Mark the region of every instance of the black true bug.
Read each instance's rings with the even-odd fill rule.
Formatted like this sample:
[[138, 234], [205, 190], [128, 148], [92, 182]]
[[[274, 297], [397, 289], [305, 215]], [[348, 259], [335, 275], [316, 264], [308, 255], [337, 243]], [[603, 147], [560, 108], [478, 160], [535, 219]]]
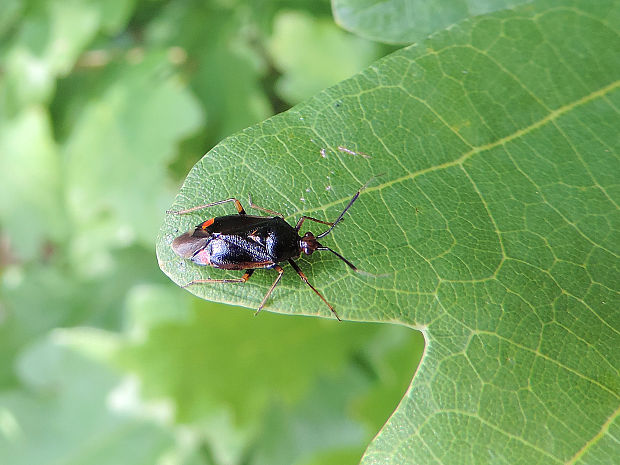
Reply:
[[[334, 222], [327, 222], [307, 216], [302, 216], [294, 227], [285, 221], [283, 214], [255, 205], [250, 198], [250, 207], [274, 216], [259, 216], [247, 215], [239, 200], [231, 198], [214, 202], [180, 211], [168, 211], [167, 213], [180, 215], [233, 201], [239, 214], [211, 218], [174, 239], [171, 246], [176, 254], [199, 265], [229, 270], [245, 270], [245, 274], [240, 278], [220, 279], [195, 279], [183, 287], [205, 283], [239, 283], [246, 282], [257, 268], [274, 269], [279, 273], [257, 309], [259, 313], [284, 273], [280, 263], [287, 261], [307, 285], [321, 298], [338, 320], [341, 320], [333, 307], [310, 283], [302, 271], [293, 259], [299, 258], [302, 252], [309, 255], [318, 250], [330, 251], [355, 271], [360, 272], [353, 264], [337, 252], [319, 243], [318, 240], [328, 235], [341, 220], [368, 183], [358, 190], [345, 208]], [[302, 237], [298, 234], [305, 219], [330, 226], [326, 231], [316, 236], [311, 232], [306, 232]]]

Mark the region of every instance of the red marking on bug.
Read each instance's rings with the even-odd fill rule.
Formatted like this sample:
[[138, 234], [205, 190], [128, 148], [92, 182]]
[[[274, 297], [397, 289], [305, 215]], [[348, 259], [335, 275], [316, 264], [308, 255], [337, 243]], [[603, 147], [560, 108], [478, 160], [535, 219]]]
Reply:
[[201, 225], [201, 229], [205, 229], [213, 224], [215, 218], [212, 218], [206, 221]]

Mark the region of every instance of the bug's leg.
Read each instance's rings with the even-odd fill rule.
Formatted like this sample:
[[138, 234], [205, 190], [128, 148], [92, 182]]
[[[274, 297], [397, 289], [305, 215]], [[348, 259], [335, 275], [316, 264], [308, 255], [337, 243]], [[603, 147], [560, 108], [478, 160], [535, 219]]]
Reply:
[[329, 226], [333, 226], [335, 224], [332, 222], [328, 222], [320, 220], [317, 219], [312, 217], [306, 216], [302, 216], [298, 221], [295, 230], [298, 231], [300, 230], [302, 225], [305, 220], [310, 220], [319, 223], [324, 224]]
[[330, 309], [333, 314], [334, 314], [338, 321], [341, 321], [337, 313], [331, 304], [329, 304], [326, 300], [309, 282], [306, 276], [295, 262], [291, 259], [287, 260], [305, 283], [317, 294]]
[[258, 210], [263, 211], [270, 214], [284, 218], [284, 215], [275, 211], [262, 207], [259, 206], [253, 203], [252, 198], [250, 193], [249, 198], [249, 204], [251, 208]]
[[241, 278], [217, 279], [200, 279], [194, 280], [181, 287], [185, 288], [196, 284], [217, 283], [243, 283], [247, 281], [251, 276], [255, 270], [253, 269], [248, 269], [245, 273]]
[[261, 311], [272, 292], [281, 279], [282, 275], [284, 271], [279, 265], [275, 265], [274, 268], [279, 274], [266, 294], [263, 299], [256, 312], [255, 313], [255, 317]]
[[183, 210], [177, 211], [173, 211], [169, 210], [165, 213], [179, 215], [185, 214], [199, 210], [207, 208], [229, 202], [234, 202], [237, 210], [240, 215], [245, 215], [246, 213], [239, 200], [235, 198], [231, 198], [222, 200], [202, 205]]

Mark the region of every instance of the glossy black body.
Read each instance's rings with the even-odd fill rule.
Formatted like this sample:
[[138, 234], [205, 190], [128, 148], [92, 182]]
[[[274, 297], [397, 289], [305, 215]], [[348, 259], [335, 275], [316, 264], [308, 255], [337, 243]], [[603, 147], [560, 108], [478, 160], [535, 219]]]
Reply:
[[[294, 227], [287, 223], [280, 213], [253, 204], [250, 198], [250, 207], [261, 210], [274, 216], [259, 216], [247, 215], [239, 200], [231, 198], [202, 205], [179, 211], [172, 211], [168, 213], [180, 215], [227, 203], [233, 202], [239, 215], [228, 215], [209, 219], [173, 240], [171, 246], [176, 254], [199, 265], [229, 270], [246, 270], [241, 278], [196, 279], [188, 283], [184, 287], [197, 284], [218, 283], [245, 283], [257, 268], [274, 269], [278, 275], [258, 307], [257, 314], [262, 308], [281, 278], [285, 270], [278, 264], [287, 261], [304, 282], [322, 299], [339, 321], [340, 319], [334, 308], [309, 281], [294, 260], [302, 254], [309, 255], [319, 250], [331, 252], [355, 271], [360, 272], [353, 264], [337, 252], [317, 241], [328, 235], [339, 222], [361, 193], [365, 186], [359, 189], [339, 216], [333, 223], [303, 215]], [[307, 220], [329, 226], [327, 230], [316, 236], [311, 232], [307, 232], [302, 236], [298, 235], [302, 225]]]
[[297, 231], [282, 218], [277, 216], [272, 217], [245, 215], [228, 215], [211, 219], [199, 225], [191, 231], [176, 238], [172, 246], [180, 255], [191, 260], [198, 265], [206, 265], [221, 269], [236, 270], [245, 270], [259, 268], [273, 268], [277, 263], [299, 257], [301, 253], [300, 243], [301, 239]]

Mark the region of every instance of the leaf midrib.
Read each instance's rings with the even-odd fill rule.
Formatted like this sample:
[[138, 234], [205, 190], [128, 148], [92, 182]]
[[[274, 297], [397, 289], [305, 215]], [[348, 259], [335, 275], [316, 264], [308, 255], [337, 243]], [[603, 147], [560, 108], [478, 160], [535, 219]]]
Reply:
[[[550, 122], [552, 122], [575, 108], [581, 106], [605, 95], [619, 87], [620, 87], [620, 81], [617, 80], [612, 83], [577, 100], [552, 111], [545, 117], [524, 128], [518, 130], [493, 142], [474, 147], [470, 150], [454, 160], [415, 171], [389, 181], [367, 187], [361, 195], [383, 190], [383, 189], [415, 178], [422, 175], [445, 169], [462, 165], [475, 155], [495, 148], [501, 146], [526, 135]], [[324, 211], [350, 200], [350, 195], [315, 207], [300, 209], [293, 213], [285, 216], [285, 218], [290, 218], [297, 217], [302, 214], [320, 210]], [[617, 257], [615, 253], [608, 251], [610, 253]]]

